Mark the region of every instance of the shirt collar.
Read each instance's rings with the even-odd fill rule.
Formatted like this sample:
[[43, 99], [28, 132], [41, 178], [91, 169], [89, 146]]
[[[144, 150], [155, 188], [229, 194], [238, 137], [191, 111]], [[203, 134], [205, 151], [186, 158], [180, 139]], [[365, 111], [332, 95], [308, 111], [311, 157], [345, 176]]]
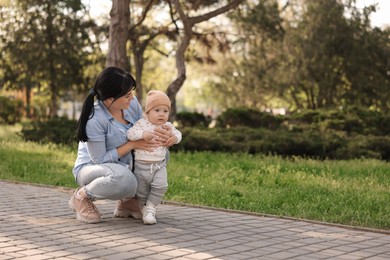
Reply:
[[[99, 100], [97, 101], [99, 106], [103, 111], [105, 116], [106, 116], [107, 120], [114, 120], [114, 118], [108, 110], [107, 108], [102, 101]], [[132, 124], [135, 124], [134, 119], [129, 110], [130, 109], [126, 109], [122, 111], [124, 112], [123, 113], [124, 119]]]
[[112, 120], [114, 119], [113, 117], [104, 104], [103, 101], [99, 100], [97, 100], [97, 103], [102, 110], [103, 110], [104, 114], [108, 120]]
[[134, 123], [132, 119], [132, 115], [131, 117], [129, 109], [125, 109], [127, 110], [123, 110], [123, 115], [125, 120], [129, 122]]

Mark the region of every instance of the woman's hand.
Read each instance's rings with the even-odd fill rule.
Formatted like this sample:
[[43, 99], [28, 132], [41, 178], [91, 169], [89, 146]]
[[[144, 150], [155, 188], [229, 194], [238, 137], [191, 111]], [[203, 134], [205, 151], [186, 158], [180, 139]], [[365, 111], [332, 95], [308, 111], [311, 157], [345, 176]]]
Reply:
[[163, 145], [163, 146], [168, 147], [169, 147], [177, 143], [177, 141], [178, 141], [176, 136], [171, 136]]
[[151, 141], [154, 137], [153, 133], [148, 131], [144, 131], [142, 135], [142, 139], [146, 140], [147, 141]]
[[148, 141], [142, 139], [135, 141], [130, 141], [133, 143], [134, 147], [133, 149], [138, 149], [145, 150], [149, 152], [153, 152], [155, 149], [157, 147], [161, 145], [161, 142], [157, 141], [153, 139]]
[[154, 131], [154, 140], [158, 142], [160, 142], [160, 144], [166, 146], [165, 144], [167, 143], [168, 139], [170, 139], [172, 134], [172, 130], [171, 127], [165, 125], [160, 128], [156, 128]]
[[162, 144], [161, 143], [153, 140], [149, 141], [148, 141], [142, 139], [135, 141], [128, 141], [124, 144], [119, 147], [117, 147], [117, 150], [119, 157], [122, 157], [129, 152], [134, 149], [142, 149], [147, 151], [152, 152], [154, 151], [156, 147], [157, 147]]

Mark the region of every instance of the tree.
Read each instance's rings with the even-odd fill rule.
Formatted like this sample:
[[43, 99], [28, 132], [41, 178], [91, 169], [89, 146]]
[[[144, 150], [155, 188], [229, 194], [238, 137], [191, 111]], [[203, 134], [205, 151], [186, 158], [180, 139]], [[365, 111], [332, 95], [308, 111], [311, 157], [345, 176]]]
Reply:
[[[160, 2], [149, 0], [150, 1], [139, 2], [135, 3], [142, 11], [138, 19], [130, 19], [131, 23], [128, 36], [130, 43], [136, 69], [137, 87], [137, 95], [140, 100], [142, 96], [142, 74], [144, 62], [144, 54], [146, 49], [155, 38], [160, 35], [165, 35], [171, 38], [176, 34], [179, 44], [176, 51], [176, 65], [178, 72], [177, 78], [167, 87], [167, 93], [170, 98], [172, 103], [171, 120], [173, 120], [176, 114], [176, 96], [183, 84], [186, 78], [185, 59], [184, 60], [185, 53], [194, 35], [193, 27], [197, 24], [237, 7], [244, 0], [238, 0], [228, 1], [222, 4], [218, 2], [225, 2], [223, 1], [188, 1], [186, 5], [181, 4], [178, 0], [166, 1], [168, 3], [173, 25], [175, 25], [174, 30], [169, 30], [168, 25], [151, 28], [144, 23], [148, 13], [152, 7], [161, 5]], [[123, 47], [126, 42], [124, 36], [115, 37], [112, 30], [110, 28], [110, 37], [113, 42], [110, 41], [110, 49], [109, 56], [113, 59], [117, 60], [121, 57], [125, 57], [123, 53]], [[190, 17], [188, 13], [203, 6], [209, 6], [217, 3], [220, 7], [213, 11], [197, 16]], [[128, 6], [126, 2], [123, 3], [122, 9], [118, 9], [116, 1], [113, 1], [113, 7], [111, 13], [111, 17], [116, 17], [119, 19], [126, 20], [125, 15], [120, 15]], [[119, 44], [120, 41], [121, 52], [112, 50], [111, 46], [115, 44]], [[116, 20], [117, 28], [120, 22]], [[180, 19], [181, 26], [177, 25]], [[111, 60], [110, 64], [116, 63]]]
[[[170, 120], [173, 121], [176, 116], [176, 96], [180, 89], [183, 85], [186, 78], [186, 68], [185, 55], [186, 51], [190, 44], [192, 38], [194, 34], [194, 26], [200, 23], [208, 20], [219, 15], [228, 11], [238, 6], [244, 0], [233, 0], [229, 2], [224, 5], [219, 3], [222, 6], [211, 11], [200, 15], [190, 16], [188, 11], [186, 12], [179, 0], [172, 0], [173, 5], [177, 15], [179, 16], [182, 28], [181, 32], [179, 34], [178, 45], [175, 56], [177, 73], [176, 79], [169, 85], [167, 89], [167, 93], [172, 103], [172, 107], [170, 116]], [[196, 5], [197, 1], [194, 1]]]
[[351, 19], [349, 21], [349, 25], [353, 33], [352, 34], [350, 46], [346, 59], [345, 68], [345, 73], [347, 80], [348, 88], [342, 93], [343, 105], [351, 105], [359, 107], [367, 107], [384, 111], [390, 111], [390, 70], [389, 66], [390, 60], [390, 45], [389, 41], [390, 35], [390, 28], [383, 29], [371, 27], [369, 16], [375, 10], [375, 6], [367, 6], [361, 14], [356, 8], [353, 8]]
[[1, 25], [7, 33], [2, 35], [4, 42], [3, 50], [7, 58], [4, 65], [5, 80], [10, 88], [27, 86], [28, 91], [36, 87], [50, 95], [50, 108], [49, 117], [57, 115], [57, 98], [61, 90], [68, 90], [83, 83], [83, 67], [86, 63], [87, 47], [90, 43], [88, 31], [91, 22], [83, 20], [85, 9], [80, 0], [65, 1], [61, 0], [33, 0], [12, 2], [8, 8], [2, 9], [2, 21]]
[[242, 8], [232, 21], [240, 35], [231, 58], [226, 61], [218, 74], [219, 78], [213, 82], [214, 95], [220, 95], [225, 106], [242, 106], [258, 108], [270, 108], [277, 102], [290, 109], [310, 109], [353, 106], [368, 107], [372, 109], [389, 110], [390, 91], [389, 74], [389, 29], [371, 28], [369, 16], [376, 8], [370, 6], [361, 11], [354, 6], [355, 1], [321, 0], [316, 1], [302, 0], [289, 0], [284, 7], [275, 8], [275, 0], [260, 1], [248, 9]]
[[293, 71], [287, 79], [286, 90], [285, 94], [289, 93], [296, 102], [297, 107], [302, 106], [308, 108], [314, 109], [322, 107], [334, 107], [339, 99], [340, 89], [344, 86], [343, 77], [344, 56], [349, 47], [349, 40], [351, 33], [344, 15], [344, 6], [336, 0], [320, 0], [318, 1], [305, 1], [304, 10], [300, 20], [296, 28], [292, 27], [288, 29], [288, 35], [286, 39], [285, 50], [290, 56], [289, 63], [285, 69]]
[[[290, 76], [286, 80], [284, 84], [286, 88], [284, 94], [291, 95], [297, 107], [301, 107], [313, 109], [328, 107], [363, 106], [378, 109], [386, 109], [388, 102], [384, 101], [383, 97], [389, 97], [388, 52], [389, 54], [388, 32], [370, 26], [370, 14], [376, 10], [374, 6], [365, 7], [362, 14], [355, 6], [355, 1], [350, 1], [350, 6], [338, 0], [319, 0], [317, 1], [304, 1], [303, 12], [295, 27], [288, 28], [288, 36], [285, 43], [285, 50], [289, 57], [289, 61], [283, 69], [290, 72]], [[346, 11], [350, 13], [350, 17], [345, 16]]]
[[139, 3], [132, 3], [134, 6], [133, 10], [142, 9], [139, 16], [133, 14], [131, 18], [130, 26], [129, 30], [128, 39], [130, 42], [130, 48], [132, 55], [136, 79], [137, 79], [137, 86], [136, 90], [138, 99], [142, 101], [143, 93], [143, 73], [145, 61], [145, 53], [147, 49], [153, 42], [156, 38], [162, 35], [170, 35], [171, 33], [168, 29], [168, 25], [158, 23], [157, 26], [153, 23], [144, 24], [150, 11], [152, 11], [154, 5], [159, 6], [162, 4], [153, 0], [143, 2]]
[[126, 47], [129, 31], [130, 14], [129, 5], [129, 0], [112, 0], [112, 8], [110, 12], [110, 20], [109, 43], [109, 50], [108, 52], [106, 66], [113, 66], [121, 68], [127, 71], [130, 71], [130, 65], [128, 59]]
[[218, 78], [210, 80], [210, 96], [214, 97], [222, 108], [237, 107], [247, 107], [255, 109], [264, 109], [272, 106], [279, 92], [277, 86], [277, 72], [283, 60], [283, 52], [281, 51], [285, 32], [282, 26], [283, 22], [277, 1], [271, 0], [266, 1], [249, 1], [242, 5], [240, 9], [230, 15], [231, 26], [230, 33], [236, 33], [231, 36], [234, 47], [234, 52], [229, 52], [220, 62], [219, 68], [215, 73]]

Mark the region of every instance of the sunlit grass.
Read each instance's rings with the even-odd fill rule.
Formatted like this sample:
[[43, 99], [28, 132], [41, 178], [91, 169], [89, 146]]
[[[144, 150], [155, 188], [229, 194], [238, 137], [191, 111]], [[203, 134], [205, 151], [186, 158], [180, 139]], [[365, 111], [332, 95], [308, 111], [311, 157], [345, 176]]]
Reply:
[[18, 126], [10, 127], [2, 127], [0, 129], [0, 178], [3, 179], [60, 186], [75, 187], [75, 182], [71, 172], [77, 151], [70, 150], [69, 148], [63, 147], [57, 145], [49, 144], [44, 145], [31, 142], [23, 142], [21, 137], [11, 132], [18, 129]]
[[390, 225], [390, 182], [390, 166], [387, 162], [373, 160], [333, 161], [319, 161], [299, 158], [287, 159], [259, 155], [255, 156], [243, 154], [199, 153], [174, 153], [169, 164], [169, 191], [165, 199], [193, 204], [286, 216], [359, 226], [382, 228], [389, 229]]
[[[164, 200], [207, 206], [315, 220], [364, 227], [390, 229], [390, 166], [387, 162], [376, 160], [322, 161], [300, 158], [285, 159], [280, 157], [256, 155], [203, 152], [195, 153], [172, 153], [168, 166], [169, 188]], [[46, 145], [23, 141], [16, 133], [21, 128], [0, 126], [0, 179], [69, 187], [76, 187], [72, 172], [73, 165], [77, 150], [55, 145]]]

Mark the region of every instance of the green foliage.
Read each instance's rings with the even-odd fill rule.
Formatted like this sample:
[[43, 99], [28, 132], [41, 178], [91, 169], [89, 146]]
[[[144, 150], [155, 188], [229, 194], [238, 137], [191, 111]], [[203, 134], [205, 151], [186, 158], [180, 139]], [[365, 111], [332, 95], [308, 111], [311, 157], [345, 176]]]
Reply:
[[385, 160], [390, 161], [390, 136], [370, 136], [357, 135], [352, 137], [347, 138], [344, 146], [334, 152], [337, 159], [343, 159], [366, 158], [381, 159]]
[[235, 127], [240, 126], [255, 127], [262, 127], [271, 129], [275, 129], [279, 127], [283, 121], [283, 118], [274, 116], [272, 114], [265, 112], [261, 112], [257, 110], [248, 108], [231, 108], [223, 112], [217, 119], [217, 126], [222, 127]]
[[211, 117], [207, 117], [203, 114], [196, 112], [180, 112], [176, 114], [176, 120], [179, 124], [180, 127], [208, 127], [211, 121]]
[[200, 151], [219, 151], [237, 153], [243, 152], [253, 154], [269, 154], [285, 156], [298, 156], [325, 159], [344, 159], [367, 158], [390, 160], [390, 148], [388, 132], [383, 126], [384, 120], [389, 115], [362, 109], [352, 108], [344, 111], [336, 110], [305, 111], [283, 117], [275, 116], [269, 113], [262, 113], [253, 110], [231, 109], [217, 117], [219, 127], [208, 129], [186, 127], [182, 128], [183, 140], [171, 150]]
[[31, 141], [48, 144], [50, 143], [59, 144], [64, 144], [69, 146], [74, 147], [77, 142], [75, 128], [76, 130], [76, 121], [72, 120], [62, 117], [55, 117], [47, 121], [26, 123], [22, 126], [21, 135], [25, 141]]
[[22, 105], [22, 101], [20, 100], [16, 100], [1, 96], [0, 97], [0, 124], [14, 124], [21, 121], [22, 115], [22, 109], [21, 111]]
[[2, 39], [2, 59], [0, 59], [0, 68], [3, 72], [3, 82], [5, 87], [9, 89], [26, 89], [28, 97], [33, 92], [39, 92], [50, 96], [50, 116], [54, 116], [57, 111], [57, 97], [61, 95], [62, 91], [68, 91], [84, 83], [83, 70], [89, 62], [87, 54], [91, 52], [92, 45], [89, 35], [93, 24], [86, 19], [86, 10], [81, 1], [47, 0], [33, 0], [31, 1], [12, 1], [9, 7], [0, 9], [0, 30], [8, 33], [0, 35]]
[[[270, 154], [286, 156], [308, 156], [318, 158], [324, 158], [340, 145], [340, 143], [332, 143], [328, 144], [327, 141], [321, 133], [317, 132], [291, 132], [284, 130], [270, 130], [262, 128], [254, 129], [256, 128], [236, 127], [238, 128], [223, 129], [219, 128], [209, 129], [203, 129], [184, 128], [182, 131], [184, 137], [180, 144], [175, 145], [172, 149], [176, 150], [195, 151], [219, 151], [237, 153], [264, 154]], [[327, 138], [333, 138], [328, 134]]]
[[[344, 159], [369, 158], [386, 160], [390, 161], [390, 138], [388, 134], [389, 130], [384, 128], [382, 124], [388, 115], [380, 113], [353, 108], [345, 111], [322, 110], [314, 111], [304, 111], [298, 114], [289, 115], [282, 117], [249, 109], [231, 109], [217, 117], [220, 127], [208, 128], [203, 125], [205, 116], [199, 118], [196, 113], [185, 113], [189, 121], [180, 121], [183, 136], [182, 142], [170, 148], [173, 151], [217, 151], [233, 153], [266, 154], [279, 155], [287, 157], [298, 156], [322, 159]], [[21, 132], [22, 137], [26, 140], [44, 143], [51, 143], [75, 146], [77, 142], [75, 136], [76, 121], [63, 118], [54, 118], [47, 121], [25, 123]]]
[[216, 133], [216, 129], [187, 128], [182, 128], [181, 131], [184, 137], [180, 143], [170, 148], [170, 149], [174, 151], [178, 150], [197, 151], [224, 151], [228, 148], [225, 148], [224, 137]]
[[322, 121], [326, 118], [326, 115], [320, 110], [304, 110], [301, 112], [297, 113], [293, 113], [291, 116], [291, 121], [296, 121], [296, 122], [309, 124], [318, 123]]
[[370, 16], [376, 9], [372, 6], [363, 9], [356, 7], [356, 1], [337, 1], [333, 0], [301, 1], [291, 0], [286, 6], [278, 8], [276, 1], [257, 1], [247, 2], [247, 9], [239, 9], [231, 21], [239, 36], [235, 44], [235, 52], [222, 61], [215, 80], [209, 84], [210, 91], [223, 108], [242, 106], [253, 108], [277, 108], [302, 109], [335, 108], [355, 105], [359, 107], [372, 108], [383, 111], [390, 111], [390, 83], [388, 73], [388, 59], [390, 51], [388, 41], [390, 34], [390, 29], [372, 28], [370, 24]]
[[[237, 32], [237, 38], [234, 43], [234, 52], [230, 55], [224, 55], [224, 59], [219, 61], [219, 67], [215, 74], [219, 77], [211, 77], [212, 82], [207, 84], [214, 100], [223, 108], [244, 107], [259, 109], [266, 107], [272, 107], [274, 100], [277, 95], [279, 86], [276, 81], [278, 76], [275, 73], [283, 60], [285, 55], [283, 51], [282, 41], [285, 31], [282, 25], [284, 22], [279, 10], [279, 7], [276, 1], [244, 1], [242, 8], [238, 8], [236, 13], [230, 15], [232, 20], [231, 31]], [[206, 73], [210, 73], [208, 67]]]

